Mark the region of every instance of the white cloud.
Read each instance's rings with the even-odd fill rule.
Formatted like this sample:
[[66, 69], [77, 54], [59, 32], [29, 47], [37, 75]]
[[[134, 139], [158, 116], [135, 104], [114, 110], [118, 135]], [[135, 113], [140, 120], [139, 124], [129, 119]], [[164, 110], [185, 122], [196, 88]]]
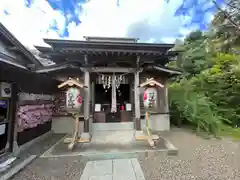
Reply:
[[106, 36], [111, 37], [113, 36], [122, 37], [126, 36], [140, 38], [140, 40], [149, 42], [153, 42], [166, 39], [172, 39], [179, 34], [179, 29], [185, 22], [189, 21], [189, 18], [183, 18], [182, 16], [174, 17], [174, 14], [177, 8], [182, 4], [182, 0], [169, 1], [171, 3], [166, 3], [165, 1], [153, 0], [149, 0], [146, 4], [146, 0], [121, 0], [120, 7], [116, 7], [116, 2], [112, 0], [91, 0], [83, 6], [84, 12], [81, 14], [80, 18], [82, 22], [80, 25], [71, 24], [68, 28], [70, 36], [68, 37], [71, 39], [82, 39], [82, 36]]
[[[162, 41], [169, 42], [174, 41], [176, 37], [180, 34], [186, 35], [189, 31], [189, 29], [183, 28], [183, 25], [191, 20], [191, 16], [174, 16], [177, 8], [182, 4], [183, 0], [171, 0], [168, 4], [163, 0], [121, 0], [119, 8], [116, 5], [116, 0], [91, 0], [82, 6], [83, 10], [80, 14], [80, 4], [75, 8], [75, 12], [78, 12], [81, 23], [77, 25], [73, 22], [68, 25], [69, 39], [81, 40], [85, 36], [90, 36], [127, 37], [136, 37], [145, 42], [157, 42]], [[66, 25], [66, 21], [64, 15], [59, 11], [54, 10], [48, 3], [46, 0], [35, 0], [30, 8], [24, 7], [24, 0], [1, 0], [0, 15], [0, 21], [22, 42], [27, 46], [38, 45], [44, 45], [42, 38], [59, 38]], [[49, 30], [49, 26], [56, 22], [59, 31]], [[4, 9], [7, 9], [10, 14], [6, 15], [2, 13]], [[72, 16], [70, 13], [68, 16]]]
[[[44, 0], [35, 0], [31, 7], [32, 8], [27, 8], [24, 4], [24, 0], [11, 1], [9, 0], [1, 0], [0, 16], [0, 20], [19, 40], [25, 45], [29, 47], [33, 47], [33, 45], [45, 45], [42, 38], [46, 37], [53, 38], [57, 38], [59, 37], [58, 33], [52, 30], [49, 30], [49, 27], [52, 23], [55, 19], [61, 30], [64, 25], [65, 20], [63, 15], [58, 11], [54, 11], [48, 3]], [[2, 10], [7, 10], [9, 13], [9, 15], [5, 15]]]

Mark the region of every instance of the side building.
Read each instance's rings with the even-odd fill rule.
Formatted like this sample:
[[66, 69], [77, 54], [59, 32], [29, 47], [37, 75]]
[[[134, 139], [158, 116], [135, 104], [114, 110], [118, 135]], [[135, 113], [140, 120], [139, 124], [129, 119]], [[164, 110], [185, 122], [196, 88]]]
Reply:
[[31, 69], [44, 67], [31, 52], [27, 49], [8, 31], [4, 25], [0, 23], [0, 160], [14, 152], [16, 152], [34, 139], [51, 130], [52, 108], [52, 94], [56, 91], [57, 81], [43, 75], [40, 75], [32, 72]]

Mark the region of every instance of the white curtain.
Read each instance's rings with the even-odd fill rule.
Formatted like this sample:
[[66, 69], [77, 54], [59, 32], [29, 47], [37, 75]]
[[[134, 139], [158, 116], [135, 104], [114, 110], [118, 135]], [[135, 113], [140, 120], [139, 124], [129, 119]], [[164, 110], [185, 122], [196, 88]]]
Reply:
[[117, 112], [117, 108], [116, 95], [116, 78], [115, 74], [113, 74], [112, 81], [112, 98], [111, 111], [112, 113]]

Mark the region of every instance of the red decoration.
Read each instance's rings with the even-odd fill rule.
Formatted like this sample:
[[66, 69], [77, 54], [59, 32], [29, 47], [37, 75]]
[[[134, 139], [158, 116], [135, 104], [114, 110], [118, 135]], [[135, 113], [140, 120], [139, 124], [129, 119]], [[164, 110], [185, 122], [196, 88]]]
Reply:
[[121, 108], [121, 110], [124, 110], [124, 105], [122, 105]]
[[144, 92], [144, 98], [143, 96], [145, 102], [147, 99], [147, 92]]
[[77, 102], [80, 104], [82, 104], [82, 98], [79, 94], [79, 96], [77, 96]]

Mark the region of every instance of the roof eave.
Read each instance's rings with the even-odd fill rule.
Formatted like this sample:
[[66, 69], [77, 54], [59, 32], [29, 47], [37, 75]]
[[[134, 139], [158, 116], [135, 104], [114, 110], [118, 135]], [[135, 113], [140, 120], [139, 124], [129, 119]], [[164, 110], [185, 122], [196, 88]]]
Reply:
[[180, 75], [183, 73], [179, 70], [175, 69], [162, 66], [158, 66], [154, 65], [153, 66], [149, 65], [151, 66], [147, 66], [147, 69], [155, 69], [155, 70], [167, 73], [170, 75]]
[[37, 66], [43, 66], [40, 61], [39, 62], [32, 53], [18, 41], [10, 31], [1, 23], [0, 24], [0, 33], [1, 33], [14, 45], [28, 58], [31, 62]]
[[144, 43], [136, 43], [118, 42], [110, 42], [92, 41], [83, 41], [69, 40], [51, 39], [43, 39], [45, 43], [46, 43], [52, 47], [53, 48], [54, 48], [59, 45], [67, 45], [69, 46], [85, 44], [88, 45], [88, 44], [95, 45], [105, 45], [128, 46], [139, 46], [144, 47], [144, 46], [148, 47], [152, 47], [165, 48], [169, 50], [173, 48], [175, 44], [162, 44]]

